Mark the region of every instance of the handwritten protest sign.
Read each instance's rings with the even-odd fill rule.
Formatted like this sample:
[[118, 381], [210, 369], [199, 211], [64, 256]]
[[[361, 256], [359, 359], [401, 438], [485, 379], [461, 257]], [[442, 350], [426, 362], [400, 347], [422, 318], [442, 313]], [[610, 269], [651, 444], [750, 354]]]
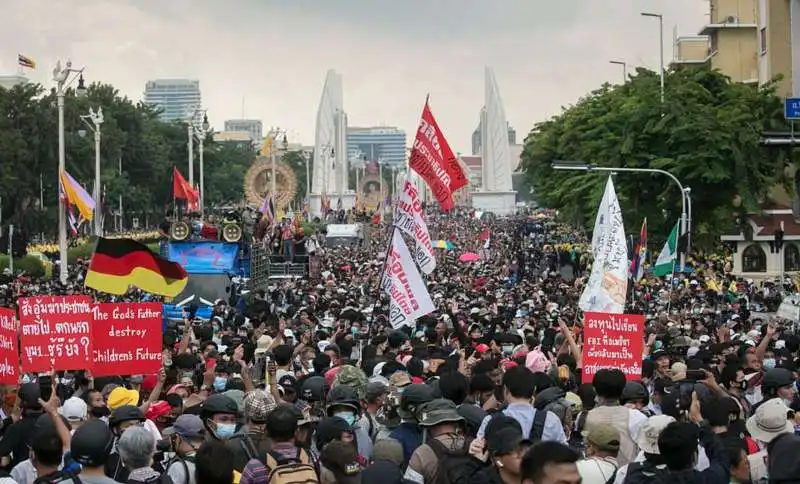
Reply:
[[22, 355], [21, 356], [22, 369], [26, 372], [45, 372], [53, 368], [57, 370], [75, 370], [89, 368], [91, 359], [91, 299], [87, 296], [43, 296], [39, 297], [22, 298], [18, 299]]
[[643, 351], [644, 316], [632, 314], [617, 314], [586, 312], [584, 316], [583, 378], [582, 382], [591, 383], [597, 371], [601, 369], [618, 369], [625, 373], [627, 380], [641, 379], [641, 367]]
[[4, 308], [0, 308], [0, 385], [17, 385], [19, 376], [19, 358], [17, 346], [17, 330], [15, 322], [15, 315], [13, 309]]
[[93, 352], [93, 376], [102, 376], [156, 373], [162, 366], [161, 344], [162, 340], [162, 305], [158, 303], [109, 303], [93, 305], [94, 322], [92, 328]]

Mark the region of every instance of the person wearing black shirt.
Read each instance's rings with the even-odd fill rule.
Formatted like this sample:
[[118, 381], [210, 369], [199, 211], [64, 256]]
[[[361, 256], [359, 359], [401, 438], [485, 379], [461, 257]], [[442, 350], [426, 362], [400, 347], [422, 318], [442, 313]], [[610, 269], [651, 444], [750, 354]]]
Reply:
[[0, 442], [0, 457], [10, 457], [9, 470], [29, 457], [29, 450], [34, 427], [37, 419], [44, 413], [39, 401], [42, 395], [38, 383], [27, 383], [22, 385], [19, 391], [20, 404], [22, 413], [21, 419], [9, 426]]

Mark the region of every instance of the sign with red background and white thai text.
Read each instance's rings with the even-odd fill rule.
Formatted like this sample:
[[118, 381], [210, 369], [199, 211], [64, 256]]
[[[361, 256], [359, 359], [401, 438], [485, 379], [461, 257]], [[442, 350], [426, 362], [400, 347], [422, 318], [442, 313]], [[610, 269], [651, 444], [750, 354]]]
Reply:
[[591, 383], [597, 371], [601, 369], [619, 369], [625, 374], [627, 380], [636, 380], [641, 378], [643, 351], [644, 316], [633, 314], [617, 314], [590, 312], [585, 312], [584, 316], [583, 372], [582, 383]]
[[91, 346], [92, 306], [90, 296], [71, 296], [47, 296], [22, 298], [18, 299], [20, 327], [21, 363], [23, 372], [46, 372], [52, 370], [75, 370], [91, 368]]

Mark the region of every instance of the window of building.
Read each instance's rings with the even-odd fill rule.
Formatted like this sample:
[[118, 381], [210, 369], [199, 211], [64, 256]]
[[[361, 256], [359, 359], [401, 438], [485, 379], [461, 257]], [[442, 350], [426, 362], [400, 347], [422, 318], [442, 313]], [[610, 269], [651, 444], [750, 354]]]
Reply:
[[762, 27], [760, 31], [760, 40], [761, 56], [766, 55], [767, 51], [767, 31], [766, 27]]
[[766, 254], [759, 244], [751, 244], [742, 252], [742, 262], [743, 272], [766, 272]]
[[784, 249], [783, 247], [784, 257], [784, 271], [800, 271], [800, 251], [796, 245], [792, 243], [784, 243]]

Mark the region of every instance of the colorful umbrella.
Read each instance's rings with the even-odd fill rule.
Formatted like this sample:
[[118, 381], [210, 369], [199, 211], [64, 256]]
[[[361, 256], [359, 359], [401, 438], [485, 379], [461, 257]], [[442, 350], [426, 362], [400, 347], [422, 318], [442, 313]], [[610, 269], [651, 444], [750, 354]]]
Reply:
[[459, 257], [459, 261], [464, 262], [472, 262], [476, 261], [480, 259], [479, 255], [473, 252], [468, 252], [463, 254]]
[[433, 246], [437, 248], [442, 249], [450, 250], [454, 248], [454, 244], [452, 242], [444, 240], [437, 240], [433, 242]]

